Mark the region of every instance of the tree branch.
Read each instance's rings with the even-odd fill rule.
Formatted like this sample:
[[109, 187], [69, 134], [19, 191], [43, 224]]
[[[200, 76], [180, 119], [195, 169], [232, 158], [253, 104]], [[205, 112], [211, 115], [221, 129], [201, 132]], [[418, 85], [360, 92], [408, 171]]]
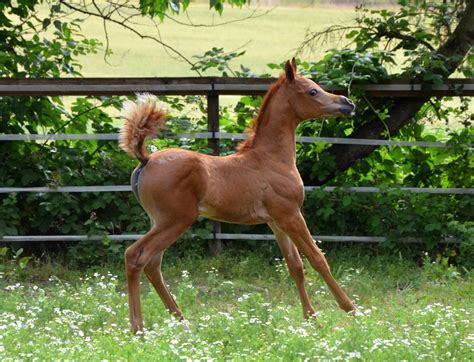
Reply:
[[[127, 24], [126, 20], [120, 21], [102, 14], [103, 13], [95, 13], [88, 10], [85, 7], [83, 8], [68, 4], [66, 0], [60, 0], [60, 3], [68, 8], [78, 12], [82, 14], [90, 16], [97, 17], [101, 19], [118, 25], [130, 31], [135, 34], [139, 37], [143, 39], [148, 39], [153, 41], [159, 44], [169, 51], [177, 56], [178, 58], [187, 63], [192, 67], [194, 66], [194, 63], [191, 61], [179, 51], [168, 44], [153, 36], [143, 34]], [[201, 77], [201, 73], [197, 70], [194, 71]]]
[[[328, 38], [333, 34], [341, 34], [346, 32], [350, 30], [361, 29], [361, 26], [358, 25], [350, 26], [332, 25], [322, 31], [312, 32], [308, 29], [303, 41], [296, 50], [296, 55], [300, 55], [303, 54], [304, 50], [308, 48], [311, 50], [319, 43], [323, 44], [328, 42]], [[339, 38], [342, 39], [342, 35], [339, 35]]]
[[[402, 41], [401, 43], [403, 43], [403, 41], [411, 41], [416, 42], [422, 44], [431, 51], [435, 51], [435, 48], [428, 42], [422, 39], [417, 39], [413, 36], [408, 35], [399, 33], [392, 31], [381, 31], [375, 30], [374, 34], [379, 37], [384, 37], [388, 39], [389, 41], [393, 39], [398, 39]], [[400, 44], [396, 46], [391, 50], [395, 51], [401, 48], [402, 48]]]
[[164, 13], [164, 16], [171, 21], [176, 23], [180, 25], [194, 27], [217, 27], [226, 25], [239, 22], [242, 22], [249, 19], [253, 19], [264, 16], [274, 10], [276, 8], [272, 8], [267, 10], [262, 13], [255, 15], [259, 9], [255, 8], [250, 15], [241, 18], [223, 22], [215, 24], [195, 23], [192, 22], [187, 11], [186, 12], [188, 18], [188, 22], [184, 22], [177, 19]]

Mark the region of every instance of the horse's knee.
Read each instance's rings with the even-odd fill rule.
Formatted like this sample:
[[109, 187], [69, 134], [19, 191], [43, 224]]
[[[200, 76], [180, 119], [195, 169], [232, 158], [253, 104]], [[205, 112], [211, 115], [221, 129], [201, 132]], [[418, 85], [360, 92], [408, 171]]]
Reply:
[[126, 249], [124, 256], [127, 273], [129, 275], [138, 273], [142, 271], [145, 266], [145, 264], [141, 259], [142, 254], [143, 252], [143, 248], [138, 249], [134, 247], [133, 248], [133, 245]]

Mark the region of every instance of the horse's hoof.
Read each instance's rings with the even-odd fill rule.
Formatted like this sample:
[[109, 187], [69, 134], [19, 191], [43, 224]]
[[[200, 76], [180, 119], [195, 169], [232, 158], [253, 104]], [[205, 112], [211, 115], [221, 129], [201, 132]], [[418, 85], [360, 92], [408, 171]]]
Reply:
[[131, 326], [131, 333], [135, 335], [139, 333], [143, 332], [144, 328], [143, 324], [141, 323], [132, 323]]
[[185, 330], [189, 332], [191, 332], [190, 324], [186, 319], [182, 319], [180, 322]]

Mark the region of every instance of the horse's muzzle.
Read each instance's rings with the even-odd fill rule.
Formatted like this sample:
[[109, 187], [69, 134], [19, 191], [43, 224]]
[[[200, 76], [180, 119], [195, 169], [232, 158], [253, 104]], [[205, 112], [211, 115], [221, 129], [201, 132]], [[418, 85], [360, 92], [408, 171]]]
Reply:
[[342, 96], [340, 97], [339, 106], [339, 111], [344, 115], [349, 117], [354, 115], [356, 107], [354, 103], [346, 97]]

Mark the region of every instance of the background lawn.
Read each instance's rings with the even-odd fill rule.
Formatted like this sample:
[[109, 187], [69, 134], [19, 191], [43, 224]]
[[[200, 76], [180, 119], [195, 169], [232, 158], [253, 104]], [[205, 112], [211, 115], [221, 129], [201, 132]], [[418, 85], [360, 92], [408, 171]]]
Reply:
[[296, 290], [281, 260], [264, 260], [252, 254], [237, 256], [225, 255], [211, 259], [165, 260], [165, 275], [178, 302], [190, 323], [190, 332], [168, 315], [154, 290], [144, 280], [142, 290], [142, 298], [146, 331], [136, 336], [129, 334], [126, 286], [121, 266], [80, 271], [46, 263], [22, 269], [13, 262], [3, 263], [0, 284], [0, 360], [29, 359], [118, 360], [175, 360], [181, 358], [206, 358], [246, 360], [365, 359], [380, 361], [425, 359], [430, 360], [472, 360], [474, 336], [472, 312], [474, 290], [470, 274], [452, 267], [446, 268], [425, 258], [423, 267], [399, 257], [370, 256], [362, 249], [353, 248], [350, 252], [340, 250], [328, 254], [335, 275], [359, 306], [361, 315], [352, 317], [339, 310], [319, 277], [307, 268], [307, 285], [317, 312], [317, 318], [308, 322], [303, 319]]
[[[321, 6], [302, 5], [296, 7], [280, 6], [274, 8], [254, 5], [240, 9], [226, 6], [221, 16], [209, 10], [208, 4], [192, 3], [187, 13], [174, 18], [179, 22], [210, 25], [228, 22], [233, 22], [223, 26], [210, 27], [206, 26], [192, 27], [180, 24], [168, 18], [156, 28], [154, 24], [144, 19], [139, 19], [137, 28], [149, 35], [158, 36], [166, 43], [172, 46], [192, 61], [196, 61], [193, 55], [201, 55], [214, 47], [223, 47], [225, 51], [246, 50], [246, 54], [237, 60], [233, 66], [245, 65], [258, 74], [270, 71], [265, 64], [272, 63], [280, 63], [295, 55], [295, 50], [303, 40], [307, 30], [321, 30], [333, 24], [341, 24], [350, 23], [355, 16], [354, 6]], [[103, 60], [104, 53], [78, 58], [83, 66], [82, 73], [86, 76], [110, 77], [149, 76], [197, 76], [195, 72], [191, 71], [189, 65], [170, 56], [164, 48], [150, 40], [142, 40], [135, 35], [117, 26], [109, 26], [110, 47], [113, 52], [107, 63]], [[105, 44], [104, 30], [102, 21], [89, 17], [83, 24], [82, 29], [85, 36], [98, 38]], [[309, 60], [321, 57], [327, 49], [338, 44], [338, 39], [330, 39], [330, 42], [304, 58]], [[233, 21], [248, 17], [254, 12], [257, 17], [240, 22]]]

